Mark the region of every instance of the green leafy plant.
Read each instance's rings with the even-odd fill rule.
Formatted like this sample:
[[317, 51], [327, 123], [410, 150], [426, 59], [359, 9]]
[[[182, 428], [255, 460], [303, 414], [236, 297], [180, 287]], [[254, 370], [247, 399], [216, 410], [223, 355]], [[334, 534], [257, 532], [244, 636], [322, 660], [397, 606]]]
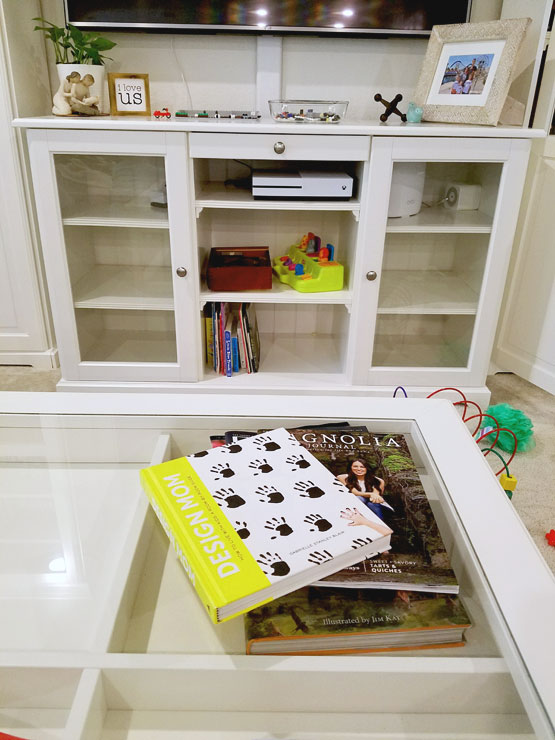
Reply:
[[75, 63], [80, 64], [104, 64], [104, 59], [111, 59], [102, 53], [113, 48], [117, 44], [93, 32], [84, 32], [70, 24], [60, 27], [42, 18], [38, 17], [32, 19], [45, 25], [35, 26], [34, 30], [42, 31], [53, 44], [57, 64]]

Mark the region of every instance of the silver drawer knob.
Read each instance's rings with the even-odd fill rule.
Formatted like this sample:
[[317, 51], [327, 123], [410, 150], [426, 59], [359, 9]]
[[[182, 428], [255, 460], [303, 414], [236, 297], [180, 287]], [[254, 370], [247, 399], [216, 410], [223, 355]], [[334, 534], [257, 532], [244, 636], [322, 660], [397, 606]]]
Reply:
[[279, 141], [274, 144], [274, 150], [276, 154], [282, 154], [285, 150], [285, 145], [283, 142]]
[[176, 274], [180, 277], [185, 277], [187, 274], [187, 269], [184, 267], [178, 267], [176, 270]]
[[369, 281], [374, 281], [377, 277], [377, 273], [374, 271], [370, 271], [366, 273], [366, 279]]

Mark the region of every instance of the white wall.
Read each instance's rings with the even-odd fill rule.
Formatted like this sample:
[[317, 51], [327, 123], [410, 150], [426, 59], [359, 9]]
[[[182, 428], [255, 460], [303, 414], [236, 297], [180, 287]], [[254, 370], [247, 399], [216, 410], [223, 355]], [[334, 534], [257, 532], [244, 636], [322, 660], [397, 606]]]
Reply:
[[48, 71], [45, 65], [45, 45], [43, 35], [32, 30], [36, 24], [31, 18], [41, 15], [41, 6], [39, 0], [25, 0], [25, 3], [3, 0], [2, 5], [2, 13], [5, 26], [5, 36], [9, 58], [8, 72], [12, 89], [15, 109], [20, 116], [44, 115], [49, 109], [52, 99]]
[[[110, 53], [114, 61], [107, 64], [107, 71], [149, 73], [152, 109], [168, 106], [171, 110], [185, 108], [254, 109], [256, 97], [256, 37], [248, 34], [189, 35], [184, 34], [110, 33], [105, 34], [118, 44]], [[379, 92], [387, 99], [399, 92], [403, 95], [405, 106], [410, 100], [416, 84], [428, 39], [393, 38], [387, 39], [351, 39], [290, 36], [283, 39], [282, 98], [350, 100], [348, 119], [376, 120], [384, 108], [373, 100], [374, 93]], [[487, 20], [499, 18], [502, 0], [474, 0], [472, 20]], [[41, 0], [43, 17], [57, 23], [63, 23], [63, 0]], [[53, 55], [49, 53], [50, 74], [53, 86], [57, 82]]]

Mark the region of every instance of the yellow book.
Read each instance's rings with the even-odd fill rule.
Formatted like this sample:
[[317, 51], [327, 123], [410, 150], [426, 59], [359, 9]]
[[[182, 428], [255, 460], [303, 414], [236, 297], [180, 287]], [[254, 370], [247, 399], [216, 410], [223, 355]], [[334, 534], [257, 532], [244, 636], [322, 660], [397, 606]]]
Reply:
[[142, 485], [186, 572], [213, 621], [217, 623], [238, 615], [388, 548], [391, 531], [285, 429], [277, 429], [228, 445], [156, 465], [141, 471]]

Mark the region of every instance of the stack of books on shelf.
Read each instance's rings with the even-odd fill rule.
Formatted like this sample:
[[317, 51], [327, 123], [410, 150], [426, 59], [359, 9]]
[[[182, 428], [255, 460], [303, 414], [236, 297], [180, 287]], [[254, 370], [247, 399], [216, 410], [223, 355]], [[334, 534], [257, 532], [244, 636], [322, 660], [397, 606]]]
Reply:
[[458, 594], [458, 585], [404, 434], [374, 434], [364, 427], [341, 424], [256, 432], [231, 431], [211, 449], [145, 469], [141, 474], [143, 486], [195, 589], [215, 623], [244, 614], [247, 653], [256, 654], [325, 654], [461, 646], [470, 621]]
[[247, 303], [210, 302], [205, 305], [203, 310], [205, 345], [205, 357], [207, 365], [213, 368], [216, 373], [230, 377], [241, 370], [251, 373], [257, 372], [260, 364], [260, 344], [258, 328], [254, 305]]

